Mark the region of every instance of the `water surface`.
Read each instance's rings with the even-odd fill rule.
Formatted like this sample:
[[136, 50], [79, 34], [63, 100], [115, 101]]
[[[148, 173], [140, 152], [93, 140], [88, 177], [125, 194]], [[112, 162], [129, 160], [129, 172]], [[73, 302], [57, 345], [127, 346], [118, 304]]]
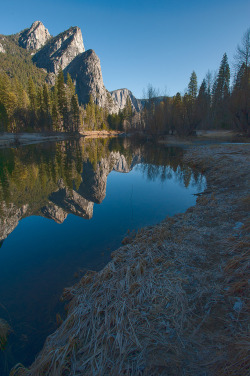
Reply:
[[7, 348], [0, 356], [0, 375], [8, 374], [8, 369], [18, 362], [29, 365], [41, 348], [47, 335], [56, 329], [56, 313], [64, 314], [63, 304], [59, 301], [63, 288], [74, 284], [87, 269], [98, 270], [109, 261], [111, 252], [121, 245], [122, 239], [130, 232], [144, 226], [158, 223], [166, 217], [184, 211], [195, 203], [195, 193], [202, 191], [205, 185], [204, 177], [184, 164], [182, 160], [183, 150], [179, 148], [156, 145], [149, 143], [140, 143], [125, 139], [101, 140], [85, 140], [77, 142], [63, 142], [34, 145], [13, 149], [0, 150], [0, 317], [6, 319], [13, 329]]

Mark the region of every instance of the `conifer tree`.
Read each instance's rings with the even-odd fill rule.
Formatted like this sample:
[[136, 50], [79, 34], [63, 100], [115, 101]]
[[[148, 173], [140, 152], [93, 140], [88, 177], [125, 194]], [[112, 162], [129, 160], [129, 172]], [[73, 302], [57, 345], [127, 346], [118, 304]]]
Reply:
[[229, 111], [229, 107], [230, 87], [229, 89], [230, 81], [230, 70], [227, 56], [226, 52], [223, 56], [220, 66], [218, 74], [213, 86], [212, 105], [213, 122], [215, 123], [215, 126], [228, 126], [230, 121]]
[[197, 114], [198, 116], [201, 120], [201, 126], [202, 128], [206, 128], [209, 124], [210, 114], [210, 100], [209, 89], [208, 89], [206, 80], [204, 79], [201, 84], [197, 98], [196, 107], [197, 105]]
[[80, 123], [80, 112], [79, 107], [77, 94], [73, 95], [72, 94], [71, 103], [71, 109], [73, 117], [72, 122], [72, 131], [75, 132], [79, 131]]
[[195, 102], [195, 100], [197, 96], [197, 90], [198, 92], [197, 83], [197, 76], [194, 70], [191, 75], [190, 80], [188, 86], [188, 96], [189, 94], [191, 98], [193, 102], [194, 100]]
[[62, 67], [60, 67], [57, 78], [56, 83], [56, 87], [57, 91], [56, 92], [57, 96], [58, 110], [61, 117], [63, 127], [66, 129], [68, 128], [68, 114], [67, 101], [66, 90], [64, 80], [64, 76], [63, 72]]
[[72, 98], [72, 97], [75, 93], [75, 86], [69, 73], [67, 73], [67, 86], [69, 94], [69, 97]]

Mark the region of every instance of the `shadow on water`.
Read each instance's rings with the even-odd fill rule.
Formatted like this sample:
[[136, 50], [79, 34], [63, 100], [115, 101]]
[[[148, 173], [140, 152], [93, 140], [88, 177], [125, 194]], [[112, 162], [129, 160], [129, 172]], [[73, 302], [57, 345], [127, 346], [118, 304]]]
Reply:
[[198, 172], [185, 165], [182, 160], [183, 152], [181, 148], [156, 145], [152, 143], [140, 143], [132, 139], [115, 139], [85, 139], [27, 146], [22, 148], [0, 150], [0, 317], [8, 321], [12, 328], [7, 347], [0, 355], [0, 375], [7, 375], [11, 367], [18, 362], [29, 365], [42, 347], [46, 337], [56, 329], [56, 314], [64, 315], [64, 307], [60, 299], [64, 287], [72, 285], [89, 269], [99, 270], [109, 261], [111, 252], [120, 245], [128, 230], [137, 230], [143, 226], [155, 224], [167, 216], [182, 212], [195, 203], [195, 194], [205, 188], [204, 177]]

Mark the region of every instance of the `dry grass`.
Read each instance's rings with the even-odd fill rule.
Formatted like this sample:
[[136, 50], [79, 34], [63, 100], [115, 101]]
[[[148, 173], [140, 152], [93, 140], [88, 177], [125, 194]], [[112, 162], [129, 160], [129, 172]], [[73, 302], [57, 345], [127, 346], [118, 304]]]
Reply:
[[248, 305], [249, 287], [247, 283], [249, 276], [249, 229], [248, 214], [243, 203], [249, 187], [249, 175], [250, 149], [248, 145], [240, 146], [198, 147], [194, 155], [191, 149], [186, 156], [186, 161], [206, 171], [208, 187], [207, 192], [212, 192], [197, 198], [197, 205], [186, 212], [168, 219], [156, 226], [142, 229], [122, 247], [113, 253], [111, 262], [99, 273], [88, 271], [78, 284], [65, 290], [64, 297], [69, 300], [67, 318], [47, 340], [42, 351], [28, 370], [19, 365], [12, 371], [12, 375], [53, 375], [115, 375], [176, 375], [237, 375], [246, 376], [249, 370]]

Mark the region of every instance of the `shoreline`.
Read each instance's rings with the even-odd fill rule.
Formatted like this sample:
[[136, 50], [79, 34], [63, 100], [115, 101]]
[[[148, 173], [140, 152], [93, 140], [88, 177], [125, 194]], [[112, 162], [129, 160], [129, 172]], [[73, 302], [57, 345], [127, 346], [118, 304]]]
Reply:
[[16, 147], [44, 142], [53, 141], [62, 141], [72, 137], [68, 134], [64, 133], [46, 133], [48, 132], [42, 133], [8, 133], [4, 132], [6, 133], [0, 133], [0, 149], [3, 148]]
[[0, 133], [0, 149], [3, 148], [15, 147], [34, 144], [46, 142], [61, 141], [72, 139], [77, 139], [81, 137], [88, 138], [99, 138], [116, 137], [124, 133], [123, 132], [113, 131], [86, 131], [75, 134], [66, 133], [62, 132], [54, 133], [45, 132], [37, 133], [16, 133], [18, 134], [12, 133]]
[[199, 375], [203, 372], [210, 375], [243, 375], [247, 373], [247, 311], [249, 288], [247, 284], [247, 267], [249, 247], [249, 179], [250, 145], [220, 145], [198, 146], [186, 150], [184, 158], [185, 162], [205, 173], [207, 181], [207, 188], [197, 199], [196, 205], [190, 208], [186, 212], [167, 219], [155, 226], [145, 228], [138, 232], [131, 242], [113, 252], [112, 259], [101, 272], [89, 272], [76, 284], [64, 291], [64, 298], [69, 300], [67, 318], [55, 332], [48, 337], [43, 349], [29, 370], [18, 366], [14, 375], [71, 375], [75, 374], [88, 375], [96, 373], [114, 375], [124, 374], [131, 375], [182, 375], [186, 374]]
[[[63, 132], [53, 133], [46, 132], [36, 133], [0, 133], [0, 149], [3, 148], [15, 147], [45, 142], [62, 141], [69, 139], [77, 139], [82, 137], [87, 138], [103, 138], [120, 137], [124, 136], [129, 137], [138, 137], [148, 138], [144, 135], [136, 132], [127, 134], [121, 131], [105, 130], [99, 131], [83, 131], [76, 134], [72, 134]], [[205, 131], [197, 131], [197, 136], [184, 138], [172, 135], [158, 137], [157, 141], [161, 144], [170, 145], [191, 146], [197, 144], [209, 144], [223, 142], [221, 141], [228, 142], [249, 143], [250, 141], [246, 136], [237, 134], [239, 133], [232, 131], [203, 130]]]

